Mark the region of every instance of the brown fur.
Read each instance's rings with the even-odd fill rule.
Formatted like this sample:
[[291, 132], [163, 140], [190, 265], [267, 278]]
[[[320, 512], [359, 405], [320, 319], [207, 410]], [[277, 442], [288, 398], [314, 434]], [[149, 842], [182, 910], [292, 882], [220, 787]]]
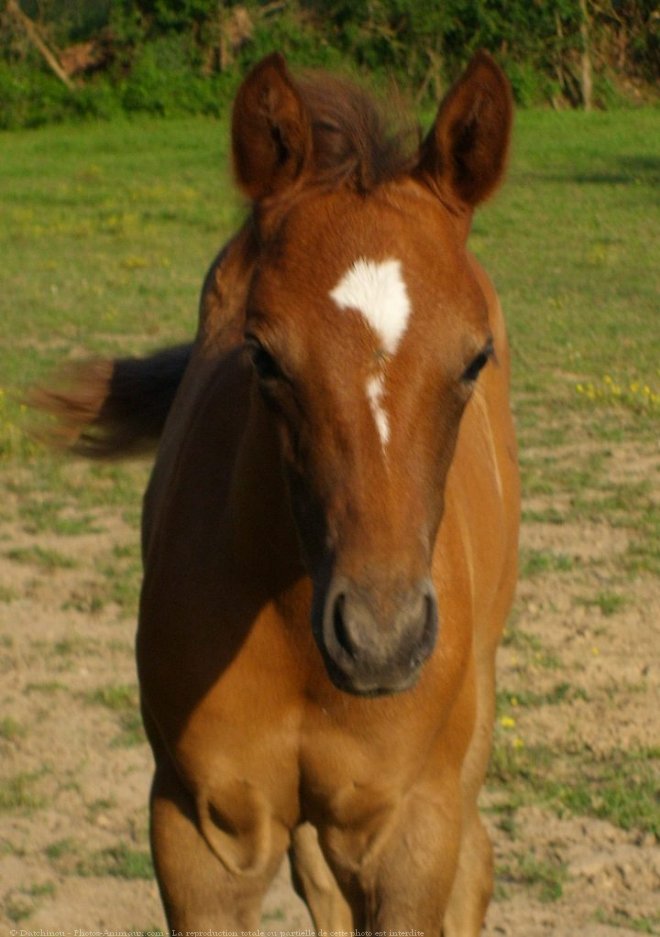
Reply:
[[365, 91], [352, 83], [330, 75], [312, 73], [304, 76], [299, 85], [302, 98], [310, 113], [314, 144], [315, 170], [317, 181], [330, 188], [348, 184], [354, 186], [357, 191], [366, 195], [380, 185], [410, 170], [416, 160], [419, 141], [419, 131], [416, 125], [398, 127]]
[[[105, 363], [80, 372], [78, 388], [41, 397], [79, 450], [117, 454], [165, 427], [145, 502], [143, 525], [144, 576], [137, 647], [144, 720], [156, 763], [151, 799], [152, 851], [168, 923], [176, 931], [258, 928], [262, 897], [288, 849], [295, 880], [318, 928], [329, 932], [412, 930], [448, 937], [478, 936], [492, 889], [492, 852], [476, 806], [489, 755], [494, 713], [494, 658], [515, 585], [519, 497], [515, 439], [508, 402], [509, 358], [503, 317], [492, 284], [465, 247], [472, 211], [501, 181], [511, 126], [511, 98], [505, 78], [489, 57], [480, 52], [444, 100], [431, 131], [415, 156], [391, 140], [365, 96], [327, 78], [294, 80], [280, 55], [269, 56], [248, 75], [236, 98], [231, 129], [236, 178], [253, 205], [253, 215], [215, 261], [205, 280], [195, 345], [141, 361]], [[354, 310], [340, 311], [329, 297], [332, 289], [357, 258], [400, 262], [413, 309], [397, 353], [385, 360], [374, 334]], [[365, 391], [367, 380], [384, 368], [391, 436], [383, 447]]]

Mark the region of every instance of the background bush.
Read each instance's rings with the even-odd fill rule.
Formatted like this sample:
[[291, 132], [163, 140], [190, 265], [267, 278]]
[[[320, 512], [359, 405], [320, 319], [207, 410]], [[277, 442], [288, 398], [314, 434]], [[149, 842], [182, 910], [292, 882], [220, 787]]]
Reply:
[[335, 68], [340, 65], [378, 80], [388, 77], [416, 95], [418, 103], [437, 98], [476, 48], [485, 47], [496, 55], [510, 77], [517, 102], [523, 106], [551, 103], [556, 107], [584, 105], [583, 66], [586, 40], [593, 77], [593, 103], [601, 108], [649, 97], [660, 75], [660, 16], [652, 0], [245, 0], [26, 0], [19, 3], [56, 55], [77, 43], [95, 44], [101, 51], [101, 61], [73, 75], [76, 88], [71, 91], [53, 75], [5, 3], [0, 0], [0, 129], [68, 119], [109, 118], [120, 112], [145, 111], [160, 115], [217, 112], [225, 107], [242, 73], [268, 51], [280, 48], [294, 65]]

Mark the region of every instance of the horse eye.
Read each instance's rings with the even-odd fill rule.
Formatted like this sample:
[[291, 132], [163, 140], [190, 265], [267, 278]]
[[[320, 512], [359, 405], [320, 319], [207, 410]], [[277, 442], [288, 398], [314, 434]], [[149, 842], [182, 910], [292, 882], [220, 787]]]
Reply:
[[271, 354], [257, 341], [253, 339], [248, 339], [247, 346], [252, 363], [261, 381], [272, 381], [278, 379], [283, 375], [277, 363]]
[[487, 363], [493, 354], [493, 346], [491, 340], [487, 345], [473, 360], [465, 370], [461, 378], [462, 382], [469, 383], [475, 382], [481, 371]]

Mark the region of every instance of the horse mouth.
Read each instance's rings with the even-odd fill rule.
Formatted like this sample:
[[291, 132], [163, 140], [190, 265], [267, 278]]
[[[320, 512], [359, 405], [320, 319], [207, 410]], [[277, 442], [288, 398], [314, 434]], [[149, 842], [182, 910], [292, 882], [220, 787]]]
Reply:
[[333, 685], [341, 691], [357, 697], [368, 698], [376, 698], [396, 695], [413, 689], [418, 682], [421, 673], [422, 663], [413, 668], [406, 674], [399, 674], [388, 676], [359, 676], [347, 672], [326, 653], [323, 653], [324, 664], [329, 678]]
[[430, 621], [422, 641], [405, 654], [395, 656], [391, 661], [368, 661], [357, 658], [346, 649], [333, 644], [329, 647], [322, 641], [317, 641], [329, 679], [336, 688], [351, 695], [369, 698], [396, 695], [413, 689], [417, 684], [424, 666], [434, 649], [437, 636], [437, 620]]

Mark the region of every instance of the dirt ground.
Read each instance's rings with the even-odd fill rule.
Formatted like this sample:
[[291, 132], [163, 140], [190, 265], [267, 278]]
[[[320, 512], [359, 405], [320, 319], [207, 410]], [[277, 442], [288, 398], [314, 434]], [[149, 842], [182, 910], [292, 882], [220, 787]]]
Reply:
[[[106, 595], [109, 559], [135, 550], [137, 531], [112, 508], [96, 508], [90, 528], [75, 535], [33, 530], [18, 516], [20, 495], [9, 493], [0, 513], [0, 574], [1, 772], [5, 781], [0, 800], [0, 931], [17, 936], [39, 931], [148, 930], [165, 926], [155, 884], [148, 876], [147, 799], [151, 767], [150, 752], [135, 722], [133, 623], [121, 605]], [[660, 589], [649, 573], [639, 573], [624, 591], [617, 571], [632, 534], [596, 518], [587, 522], [526, 522], [521, 533], [525, 550], [570, 556], [569, 568], [548, 568], [521, 579], [513, 623], [520, 640], [506, 640], [499, 657], [499, 687], [515, 708], [498, 720], [498, 744], [525, 752], [541, 744], [558, 755], [573, 751], [588, 764], [616, 753], [657, 747], [660, 736], [660, 697], [658, 675]], [[490, 783], [482, 802], [495, 845], [499, 881], [484, 931], [487, 937], [618, 937], [640, 933], [660, 933], [660, 850], [653, 835], [568, 809], [560, 810], [532, 793], [508, 812], [499, 809], [509, 796], [502, 784]], [[265, 902], [263, 927], [277, 931], [303, 929], [310, 923], [302, 904], [293, 894], [284, 868]], [[658, 473], [658, 451], [622, 452], [612, 471]], [[624, 598], [612, 608], [590, 599], [610, 590], [615, 579]], [[528, 498], [526, 510], [547, 510], [549, 497]], [[523, 705], [523, 696], [534, 691], [535, 705]], [[572, 689], [563, 696], [553, 690], [563, 682]], [[34, 555], [35, 545], [54, 554]]]

